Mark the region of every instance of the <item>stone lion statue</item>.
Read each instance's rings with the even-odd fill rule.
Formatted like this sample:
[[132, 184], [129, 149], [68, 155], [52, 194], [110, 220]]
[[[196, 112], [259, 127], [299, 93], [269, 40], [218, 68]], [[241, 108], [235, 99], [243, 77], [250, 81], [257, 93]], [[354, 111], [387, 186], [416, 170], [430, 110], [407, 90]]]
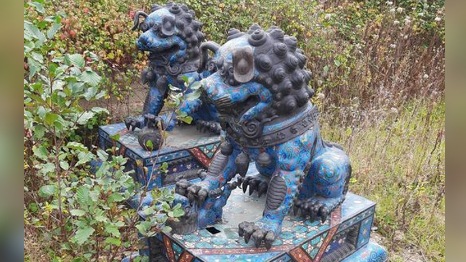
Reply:
[[[136, 43], [139, 50], [149, 52], [149, 66], [142, 72], [142, 81], [149, 85], [149, 91], [145, 100], [142, 115], [138, 117], [128, 117], [125, 122], [128, 129], [142, 128], [138, 138], [141, 146], [145, 148], [147, 140], [151, 140], [155, 151], [159, 146], [160, 135], [156, 129], [156, 122], [162, 122], [167, 130], [172, 129], [175, 123], [176, 116], [172, 114], [159, 115], [164, 105], [164, 101], [170, 91], [170, 85], [187, 94], [192, 92], [189, 86], [185, 87], [185, 79], [191, 78], [195, 83], [210, 74], [207, 70], [197, 72], [200, 64], [200, 45], [204, 40], [204, 35], [201, 31], [202, 24], [195, 19], [195, 12], [183, 4], [169, 3], [163, 6], [153, 5], [149, 14], [139, 10], [135, 14], [133, 31], [138, 29], [142, 32]], [[204, 103], [197, 111], [190, 114], [197, 125], [201, 125], [201, 129], [206, 129], [217, 134], [221, 131], [214, 106]]]
[[[214, 63], [217, 71], [201, 81], [204, 100], [184, 101], [180, 109], [190, 113], [194, 112], [207, 101], [215, 106], [222, 127], [226, 134], [225, 139], [207, 171], [202, 173], [203, 181], [196, 183], [183, 180], [177, 182], [176, 192], [184, 197], [191, 208], [186, 216], [191, 216], [186, 221], [196, 220], [199, 229], [214, 224], [222, 217], [222, 210], [232, 190], [237, 187], [242, 187], [244, 192], [249, 188], [249, 194], [257, 191], [259, 195], [266, 194], [266, 200], [262, 218], [257, 221], [246, 221], [239, 224], [239, 234], [248, 242], [252, 238], [258, 248], [263, 242], [268, 250], [280, 232], [283, 219], [291, 209], [309, 219], [325, 221], [330, 213], [344, 201], [351, 172], [350, 160], [340, 146], [323, 140], [319, 131], [318, 110], [310, 101], [314, 93], [308, 86], [312, 74], [304, 68], [307, 58], [297, 46], [297, 38], [286, 35], [277, 27], [271, 27], [265, 31], [255, 23], [246, 34], [235, 29], [231, 29], [226, 43], [221, 46], [210, 44], [208, 49], [216, 54], [209, 60], [203, 55], [200, 68], [204, 68], [206, 61]], [[246, 176], [249, 165], [253, 160], [260, 174], [256, 176]]]

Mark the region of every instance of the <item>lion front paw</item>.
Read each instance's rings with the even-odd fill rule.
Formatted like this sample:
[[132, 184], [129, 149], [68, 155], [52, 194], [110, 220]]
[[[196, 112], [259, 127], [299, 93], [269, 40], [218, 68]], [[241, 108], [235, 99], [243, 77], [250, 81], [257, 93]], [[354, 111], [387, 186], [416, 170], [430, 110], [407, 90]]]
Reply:
[[137, 128], [142, 128], [143, 126], [143, 121], [141, 121], [141, 119], [137, 117], [127, 117], [124, 122], [127, 129], [133, 131]]
[[270, 221], [267, 225], [262, 222], [246, 222], [246, 221], [239, 224], [239, 230], [238, 232], [240, 237], [244, 237], [245, 242], [248, 243], [251, 239], [255, 242], [255, 247], [258, 248], [264, 242], [266, 249], [269, 250], [272, 246], [272, 244], [276, 238], [278, 234], [276, 232], [279, 228], [272, 229], [270, 226]]
[[[192, 205], [196, 202], [199, 207], [203, 205], [207, 198], [214, 199], [218, 198], [223, 195], [224, 191], [224, 187], [219, 187], [211, 188], [208, 184], [203, 182], [197, 183], [192, 183], [185, 179], [182, 179], [176, 183], [175, 192], [183, 196], [187, 197], [190, 204]], [[238, 182], [234, 181], [226, 184], [225, 187], [230, 191], [234, 189], [238, 186]]]

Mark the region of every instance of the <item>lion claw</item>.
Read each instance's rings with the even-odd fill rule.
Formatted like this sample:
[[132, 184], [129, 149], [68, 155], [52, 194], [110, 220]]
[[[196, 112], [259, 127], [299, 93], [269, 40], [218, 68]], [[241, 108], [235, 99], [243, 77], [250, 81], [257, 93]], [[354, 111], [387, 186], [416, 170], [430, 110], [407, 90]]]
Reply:
[[245, 178], [240, 178], [237, 180], [241, 182], [241, 188], [243, 189], [243, 193], [246, 193], [249, 185], [249, 195], [252, 195], [256, 190], [257, 192], [259, 197], [260, 197], [267, 192], [268, 186], [268, 182], [263, 179], [258, 177], [259, 176], [248, 176]]
[[256, 248], [259, 248], [262, 243], [264, 243], [267, 250], [268, 250], [272, 247], [272, 243], [273, 243], [276, 237], [274, 232], [263, 229], [251, 222], [243, 222], [239, 224], [239, 230], [238, 232], [240, 237], [244, 237], [245, 242], [247, 243], [252, 239]]
[[323, 203], [319, 201], [312, 199], [300, 200], [298, 199], [294, 201], [293, 210], [294, 215], [298, 215], [300, 213], [305, 218], [309, 217], [310, 222], [311, 221], [315, 221], [319, 219], [320, 219], [322, 223], [326, 221], [328, 216], [330, 213], [330, 211], [327, 206]]
[[127, 129], [133, 131], [137, 128], [142, 128], [141, 123], [138, 118], [134, 117], [129, 117], [125, 119], [125, 125]]

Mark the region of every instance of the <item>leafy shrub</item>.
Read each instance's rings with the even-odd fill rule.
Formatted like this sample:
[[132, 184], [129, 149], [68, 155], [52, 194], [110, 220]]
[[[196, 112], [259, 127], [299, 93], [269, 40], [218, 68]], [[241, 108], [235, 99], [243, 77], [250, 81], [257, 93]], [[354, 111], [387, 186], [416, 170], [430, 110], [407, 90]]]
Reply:
[[[105, 96], [105, 91], [100, 89], [101, 78], [94, 70], [99, 59], [94, 53], [86, 51], [82, 54], [70, 54], [56, 50], [55, 35], [61, 32], [62, 15], [45, 16], [42, 20], [24, 21], [24, 54], [25, 58], [24, 99], [24, 123], [25, 135], [24, 139], [25, 225], [30, 235], [33, 231], [44, 243], [41, 247], [47, 254], [45, 260], [65, 261], [112, 261], [117, 260], [123, 251], [137, 247], [138, 239], [134, 237], [137, 232], [149, 237], [162, 230], [171, 230], [163, 225], [167, 219], [175, 219], [183, 214], [180, 204], [172, 208], [169, 204], [173, 201], [173, 192], [165, 189], [151, 191], [156, 201], [153, 206], [145, 208], [140, 206], [135, 209], [129, 208], [125, 203], [138, 192], [142, 198], [147, 193], [147, 189], [135, 184], [130, 173], [123, 170], [126, 159], [120, 156], [114, 156], [110, 159], [107, 153], [100, 150], [89, 149], [75, 140], [77, 132], [87, 128], [91, 119], [108, 112], [102, 108], [96, 107], [86, 110], [79, 105], [82, 100], [93, 102]], [[41, 1], [27, 3], [25, 11], [32, 8], [41, 14], [46, 13]], [[139, 210], [147, 215], [145, 222], [140, 220]], [[39, 260], [30, 253], [26, 256], [33, 261]]]

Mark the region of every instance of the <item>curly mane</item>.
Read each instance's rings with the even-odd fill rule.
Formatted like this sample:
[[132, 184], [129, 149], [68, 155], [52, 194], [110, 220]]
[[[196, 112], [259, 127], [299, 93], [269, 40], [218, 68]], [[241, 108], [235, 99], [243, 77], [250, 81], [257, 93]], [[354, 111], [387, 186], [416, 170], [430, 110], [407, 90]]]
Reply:
[[177, 35], [187, 42], [188, 47], [186, 51], [189, 59], [196, 59], [199, 55], [199, 49], [200, 43], [204, 41], [205, 37], [201, 30], [203, 24], [195, 19], [195, 11], [190, 9], [184, 4], [179, 5], [172, 2], [162, 6], [155, 4], [152, 7], [151, 12], [164, 8], [168, 9], [169, 12], [175, 15], [176, 23], [176, 27], [178, 31]]
[[[297, 39], [293, 36], [285, 35], [283, 31], [274, 25], [265, 32], [259, 25], [253, 24], [247, 33], [249, 44], [255, 48], [254, 55], [255, 67], [259, 73], [253, 80], [260, 83], [270, 90], [273, 95], [273, 99], [272, 106], [264, 114], [265, 117], [270, 117], [276, 115], [286, 115], [294, 112], [299, 108], [304, 106], [314, 94], [314, 90], [308, 86], [310, 80], [312, 76], [310, 71], [305, 70], [307, 58], [301, 49], [297, 48]], [[246, 34], [232, 28], [229, 32], [228, 40], [236, 38]]]

